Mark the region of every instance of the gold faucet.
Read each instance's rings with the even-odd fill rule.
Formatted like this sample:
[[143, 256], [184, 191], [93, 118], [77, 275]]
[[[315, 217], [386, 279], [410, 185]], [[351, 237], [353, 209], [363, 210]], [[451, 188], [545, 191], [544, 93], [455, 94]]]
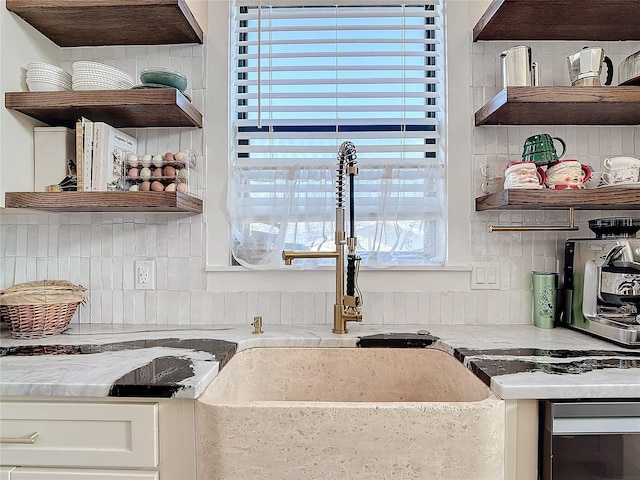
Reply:
[[[294, 259], [310, 259], [333, 258], [336, 262], [336, 276], [333, 333], [343, 334], [348, 332], [347, 325], [348, 321], [362, 322], [362, 317], [361, 309], [362, 305], [360, 292], [357, 286], [357, 276], [360, 258], [355, 255], [356, 239], [353, 235], [353, 218], [350, 219], [352, 223], [352, 236], [346, 239], [345, 228], [345, 214], [343, 202], [343, 181], [345, 172], [350, 175], [351, 182], [353, 182], [353, 176], [357, 174], [355, 148], [351, 142], [344, 142], [339, 149], [338, 163], [336, 222], [335, 241], [335, 251], [324, 252], [304, 251], [294, 251], [286, 250], [282, 252], [282, 257], [286, 265], [291, 265]], [[345, 293], [345, 245], [348, 249], [349, 267], [353, 276], [351, 287], [347, 291], [354, 290], [353, 294]], [[353, 202], [352, 194], [349, 201]], [[353, 190], [353, 185], [351, 185], [351, 193]]]

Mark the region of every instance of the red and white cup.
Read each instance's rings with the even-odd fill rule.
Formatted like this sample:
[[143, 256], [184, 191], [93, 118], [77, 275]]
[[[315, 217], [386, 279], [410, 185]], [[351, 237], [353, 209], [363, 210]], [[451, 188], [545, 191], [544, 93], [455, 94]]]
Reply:
[[579, 189], [584, 188], [584, 184], [590, 179], [593, 171], [592, 168], [573, 159], [564, 159], [555, 162], [549, 165], [546, 171], [546, 185], [550, 188], [558, 190], [563, 189]]
[[525, 161], [520, 162], [513, 162], [508, 164], [505, 169], [504, 186], [505, 189], [540, 189], [544, 188], [546, 177], [544, 169], [538, 166], [533, 162]]

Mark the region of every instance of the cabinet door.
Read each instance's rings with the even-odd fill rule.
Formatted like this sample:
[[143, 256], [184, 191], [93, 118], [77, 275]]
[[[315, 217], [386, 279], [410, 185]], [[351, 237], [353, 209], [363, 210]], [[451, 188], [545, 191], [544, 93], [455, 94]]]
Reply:
[[[85, 467], [156, 468], [158, 463], [158, 407], [156, 403], [125, 404], [121, 403], [103, 403], [3, 401], [0, 406], [0, 429], [3, 438], [2, 451], [2, 463], [6, 465], [16, 465], [32, 467], [46, 466]], [[20, 440], [34, 435], [34, 443], [25, 443]]]
[[24, 468], [19, 467], [11, 472], [10, 480], [111, 480], [158, 480], [158, 472], [153, 472], [128, 471], [88, 470]]
[[0, 467], [0, 480], [10, 480], [10, 476], [11, 472], [16, 468], [14, 467]]

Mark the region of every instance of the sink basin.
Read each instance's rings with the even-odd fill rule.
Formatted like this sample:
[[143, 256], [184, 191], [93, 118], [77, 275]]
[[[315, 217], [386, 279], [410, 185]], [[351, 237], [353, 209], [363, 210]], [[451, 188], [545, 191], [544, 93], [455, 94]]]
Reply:
[[354, 348], [258, 348], [241, 351], [232, 358], [196, 403], [197, 466], [199, 480], [250, 479], [352, 479], [393, 478], [498, 480], [503, 478], [504, 424], [504, 403], [490, 392], [489, 388], [449, 354], [432, 349]]

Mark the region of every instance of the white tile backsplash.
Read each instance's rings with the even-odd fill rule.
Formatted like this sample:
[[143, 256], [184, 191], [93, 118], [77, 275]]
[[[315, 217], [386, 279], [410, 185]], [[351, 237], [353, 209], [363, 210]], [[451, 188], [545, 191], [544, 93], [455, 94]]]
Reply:
[[[535, 133], [546, 133], [563, 138], [567, 144], [566, 158], [576, 158], [597, 170], [601, 169], [603, 158], [614, 155], [640, 156], [640, 130], [638, 126], [500, 126], [475, 128], [473, 132], [474, 166], [471, 170], [474, 194], [482, 194], [481, 187], [486, 178], [479, 171], [479, 165], [495, 165], [506, 143], [508, 153], [507, 158], [502, 157], [502, 165], [520, 159], [522, 143], [526, 137]], [[474, 108], [478, 109], [495, 94], [500, 85], [500, 52], [518, 43], [515, 42], [478, 42], [473, 45], [471, 60], [472, 64]], [[566, 56], [579, 50], [587, 44], [583, 42], [571, 41], [566, 42], [543, 41], [525, 43], [531, 47], [533, 60], [539, 62], [541, 70], [541, 86], [570, 85], [568, 73]], [[490, 243], [500, 246], [500, 251], [522, 256], [536, 257], [541, 254], [531, 249], [537, 246], [532, 240], [547, 241], [542, 258], [533, 263], [552, 263], [554, 253], [565, 237], [551, 233], [533, 235], [524, 234], [520, 242], [514, 241], [512, 245], [519, 245], [520, 248], [507, 249], [503, 241]], [[592, 42], [591, 46], [601, 46], [612, 60], [614, 67], [614, 84], [616, 84], [617, 66], [626, 56], [640, 49], [640, 42]], [[554, 222], [553, 215], [558, 216], [556, 223], [566, 223], [566, 213], [552, 213], [526, 212], [522, 222], [535, 224]], [[496, 250], [484, 242], [491, 242], [490, 238], [483, 234], [481, 229], [474, 228], [474, 232], [484, 237], [481, 245], [474, 249], [475, 258], [495, 254]], [[586, 212], [578, 215], [578, 222], [596, 217], [598, 212]], [[475, 213], [475, 222], [491, 218], [488, 213]], [[514, 288], [522, 288], [519, 282]], [[519, 224], [515, 218], [512, 223]], [[522, 275], [520, 271], [515, 276]]]
[[[282, 323], [332, 324], [333, 292], [255, 291], [224, 292], [205, 272], [206, 246], [204, 216], [133, 213], [65, 213], [61, 214], [2, 214], [0, 225], [0, 288], [32, 280], [65, 278], [89, 288], [89, 302], [78, 310], [73, 322], [163, 324], [215, 323], [249, 324], [257, 314], [263, 316], [265, 325]], [[567, 212], [504, 211], [500, 212], [472, 212], [471, 247], [472, 262], [497, 261], [500, 266], [500, 290], [427, 291], [418, 284], [413, 291], [363, 292], [366, 323], [397, 324], [459, 323], [478, 324], [531, 323], [530, 270], [557, 270], [556, 255], [569, 233], [488, 233], [489, 224], [567, 224]], [[470, 172], [474, 196], [482, 195], [481, 185], [486, 179], [479, 170], [482, 165], [489, 165], [494, 178], [500, 178], [507, 162], [519, 160], [522, 143], [527, 136], [543, 132], [563, 138], [567, 143], [567, 154], [598, 169], [603, 159], [611, 155], [640, 155], [640, 126], [485, 126], [472, 130]], [[189, 80], [188, 92], [196, 107], [205, 114], [205, 46], [181, 46], [61, 48], [60, 65], [71, 72], [72, 61], [85, 60], [101, 62], [121, 68], [138, 80], [140, 70], [148, 66], [164, 66], [184, 72]], [[197, 154], [197, 165], [190, 173], [191, 192], [205, 201], [206, 154], [204, 129], [177, 128], [125, 129], [138, 139], [139, 153], [158, 153], [191, 149]], [[472, 101], [475, 112], [501, 88], [499, 52], [516, 44], [512, 42], [476, 42], [471, 46]], [[534, 60], [540, 63], [542, 85], [569, 85], [565, 56], [582, 48], [584, 42], [530, 42]], [[156, 260], [156, 290], [134, 290], [134, 261], [138, 258], [151, 258]], [[598, 42], [616, 66], [628, 55], [640, 49], [640, 42]], [[575, 216], [583, 234], [589, 234], [585, 221], [611, 212], [578, 212]], [[632, 212], [614, 212], [618, 216]]]

